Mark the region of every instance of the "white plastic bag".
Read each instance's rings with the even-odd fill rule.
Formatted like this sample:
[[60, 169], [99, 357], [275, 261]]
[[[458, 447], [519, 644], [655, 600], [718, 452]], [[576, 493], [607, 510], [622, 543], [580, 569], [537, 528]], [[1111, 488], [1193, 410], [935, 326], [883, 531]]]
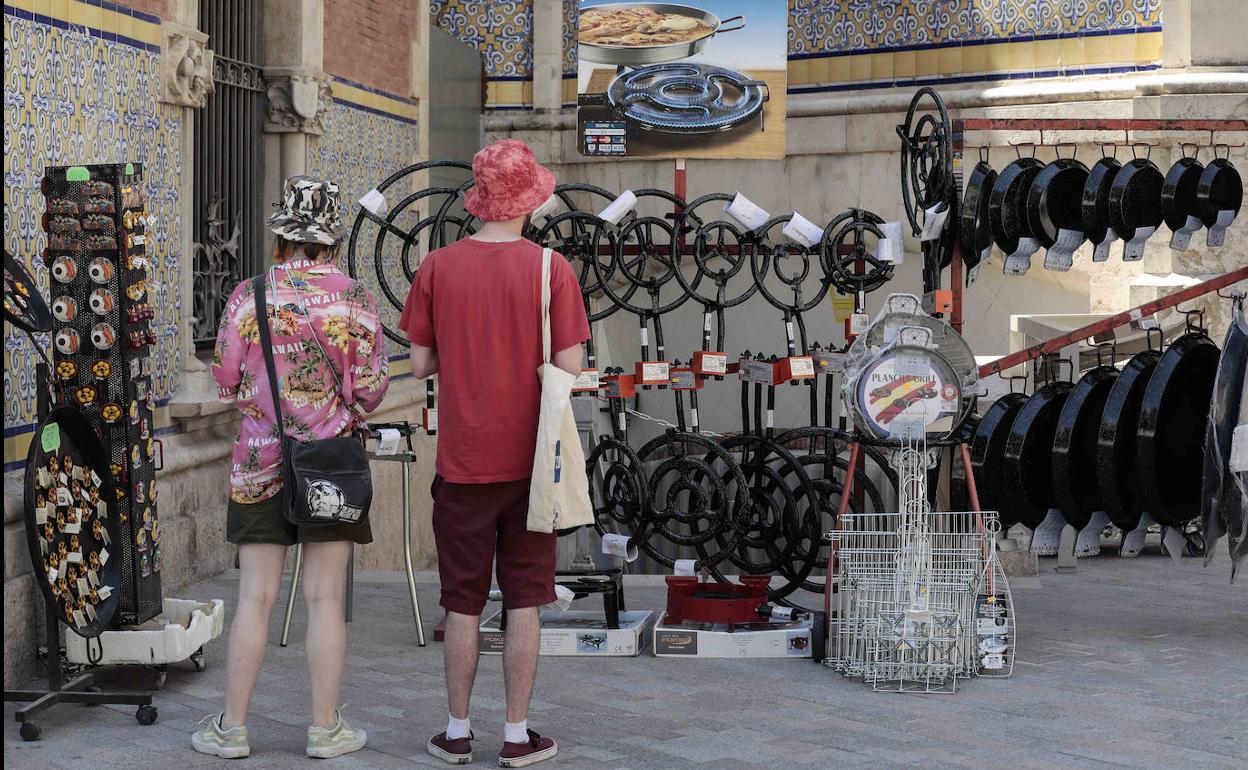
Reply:
[[593, 523], [585, 459], [570, 400], [576, 377], [551, 363], [550, 287], [551, 249], [543, 251], [542, 267], [543, 361], [538, 371], [542, 389], [540, 412], [533, 471], [531, 480], [527, 530], [546, 533]]

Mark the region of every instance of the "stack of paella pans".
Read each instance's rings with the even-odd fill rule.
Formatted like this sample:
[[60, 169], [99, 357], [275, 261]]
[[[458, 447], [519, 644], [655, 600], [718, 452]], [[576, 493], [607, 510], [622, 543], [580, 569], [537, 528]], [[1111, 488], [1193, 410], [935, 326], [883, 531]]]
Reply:
[[1089, 167], [1071, 154], [1064, 157], [1062, 144], [1054, 161], [1048, 164], [1019, 150], [1017, 158], [998, 171], [982, 156], [970, 173], [959, 212], [959, 230], [963, 256], [972, 278], [995, 244], [1004, 257], [1004, 273], [1019, 276], [1030, 270], [1033, 256], [1043, 249], [1045, 270], [1066, 271], [1072, 267], [1074, 252], [1086, 242], [1093, 246], [1093, 262], [1108, 261], [1114, 242], [1122, 240], [1121, 253], [1124, 262], [1142, 259], [1145, 244], [1163, 223], [1171, 231], [1170, 248], [1180, 251], [1188, 249], [1195, 234], [1204, 228], [1207, 247], [1223, 246], [1226, 231], [1241, 209], [1244, 184], [1224, 145], [1214, 145], [1208, 164], [1199, 161], [1199, 147], [1184, 144], [1181, 158], [1165, 173], [1149, 158], [1144, 145], [1132, 146], [1133, 158], [1123, 163], [1107, 152]]
[[1054, 510], [1076, 530], [1109, 522], [1127, 534], [1157, 524], [1180, 529], [1200, 515], [1202, 449], [1220, 351], [1193, 315], [1189, 314], [1186, 332], [1165, 346], [1160, 330], [1150, 331], [1148, 347], [1117, 367], [1105, 345], [1098, 349], [1098, 364], [1076, 379], [1053, 378], [1030, 394], [1011, 392], [989, 406], [975, 425], [970, 456], [983, 508], [998, 511], [1004, 527], [1020, 524], [1036, 530]]

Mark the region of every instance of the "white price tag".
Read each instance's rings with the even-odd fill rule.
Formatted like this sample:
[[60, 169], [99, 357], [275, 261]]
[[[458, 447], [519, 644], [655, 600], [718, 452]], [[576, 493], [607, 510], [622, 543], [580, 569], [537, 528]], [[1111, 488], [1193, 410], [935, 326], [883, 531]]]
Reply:
[[738, 192], [732, 201], [725, 205], [724, 211], [740, 224], [752, 231], [761, 228], [770, 219], [770, 215], [743, 195]]
[[107, 599], [110, 595], [111, 597], [112, 587], [107, 585], [101, 586], [98, 590], [98, 594], [102, 600]]
[[850, 316], [850, 333], [854, 335], [860, 335], [866, 332], [870, 324], [870, 316], [866, 313], [856, 313]]
[[815, 368], [812, 356], [796, 356], [789, 359], [791, 375], [795, 377], [804, 376], [810, 377], [815, 375]]
[[63, 532], [67, 534], [81, 534], [81, 522], [66, 522]]
[[883, 223], [879, 228], [885, 237], [878, 241], [875, 252], [876, 259], [898, 265], [904, 263], [904, 238], [901, 221]]
[[670, 364], [667, 362], [649, 362], [642, 364], [642, 372], [644, 383], [653, 384], [665, 384], [669, 378], [670, 374]]
[[635, 194], [630, 190], [625, 190], [611, 203], [599, 213], [599, 218], [613, 225], [617, 225], [625, 216], [635, 208], [637, 201]]
[[427, 432], [435, 432], [438, 428], [438, 410], [435, 408], [426, 408], [424, 412], [424, 419], [425, 423], [424, 427]]
[[823, 229], [819, 227], [794, 210], [789, 221], [782, 229], [782, 233], [795, 242], [810, 248], [821, 242], [823, 237]]
[[401, 435], [399, 430], [392, 428], [384, 428], [379, 431], [379, 437], [375, 451], [375, 454], [381, 456], [392, 455], [398, 452]]
[[774, 410], [769, 408], [766, 412], [766, 428], [770, 429], [774, 427]]
[[101, 566], [106, 565], [110, 556], [108, 551], [106, 548], [102, 548], [100, 552], [100, 558], [99, 556]]
[[362, 196], [358, 202], [360, 206], [377, 216], [384, 216], [386, 209], [385, 195], [375, 188], [373, 188]]
[[940, 237], [950, 210], [947, 204], [941, 202], [930, 208], [924, 210], [923, 224], [920, 235], [920, 241], [934, 241]]
[[629, 544], [629, 538], [621, 534], [610, 533], [603, 535], [601, 549], [603, 554], [619, 557], [630, 563], [635, 562], [639, 555], [638, 546]]
[[984, 656], [983, 661], [983, 668], [989, 670], [997, 670], [1004, 667], [1004, 657], [1000, 654], [989, 654]]
[[64, 487], [58, 487], [56, 491], [56, 505], [60, 507], [65, 507], [73, 504], [73, 499], [69, 490]]
[[574, 390], [596, 390], [600, 387], [599, 378], [599, 374], [597, 369], [585, 369], [576, 377], [573, 387]]
[[531, 217], [531, 221], [535, 222], [544, 217], [548, 217], [556, 211], [559, 205], [559, 200], [557, 196], [552, 193], [539, 207], [532, 212]]
[[1188, 249], [1193, 234], [1203, 228], [1203, 221], [1196, 216], [1188, 215], [1183, 226], [1172, 232], [1170, 243], [1170, 249], [1177, 251], [1184, 251]]
[[1155, 227], [1138, 228], [1131, 239], [1124, 243], [1123, 256], [1123, 261], [1137, 261], [1143, 258], [1146, 241], [1157, 231]]
[[819, 368], [829, 375], [843, 373], [847, 356], [845, 353], [829, 351], [816, 353], [814, 357]]
[[49, 506], [40, 506], [35, 509], [36, 525], [42, 525], [46, 523], [49, 517]]
[[97, 487], [101, 484], [101, 480], [99, 476], [92, 470], [90, 473], [90, 478], [92, 485]]
[[677, 559], [674, 564], [673, 571], [674, 575], [679, 576], [694, 576], [696, 573], [696, 561], [692, 559]]
[[544, 606], [544, 608], [557, 612], [564, 612], [568, 610], [575, 599], [575, 593], [570, 589], [557, 583], [555, 586], [556, 600], [553, 602]]
[[699, 357], [701, 373], [714, 375], [718, 374], [722, 375], [727, 373], [727, 357], [723, 354], [718, 354], [702, 353]]
[[703, 329], [708, 332], [712, 329], [713, 319], [713, 313], [704, 313], [704, 324]]

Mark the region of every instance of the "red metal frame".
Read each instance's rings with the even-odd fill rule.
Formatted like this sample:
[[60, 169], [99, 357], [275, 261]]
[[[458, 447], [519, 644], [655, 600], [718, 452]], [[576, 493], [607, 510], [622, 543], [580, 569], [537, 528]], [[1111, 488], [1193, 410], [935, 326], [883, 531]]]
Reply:
[[1106, 332], [1192, 299], [1241, 281], [1248, 280], [1248, 267], [1244, 267], [1181, 290], [1167, 296], [1087, 325], [1055, 338], [1003, 357], [980, 367], [979, 374], [981, 378], [1010, 368], [1019, 364], [1060, 350], [1071, 344]]

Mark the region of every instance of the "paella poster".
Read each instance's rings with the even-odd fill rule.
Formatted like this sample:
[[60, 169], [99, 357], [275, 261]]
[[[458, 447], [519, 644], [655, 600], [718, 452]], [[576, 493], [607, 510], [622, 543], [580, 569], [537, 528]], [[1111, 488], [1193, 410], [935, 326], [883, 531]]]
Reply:
[[582, 155], [598, 157], [777, 159], [784, 157], [787, 74], [787, 0], [696, 0], [691, 4], [584, 0], [580, 3], [578, 29], [578, 147]]

